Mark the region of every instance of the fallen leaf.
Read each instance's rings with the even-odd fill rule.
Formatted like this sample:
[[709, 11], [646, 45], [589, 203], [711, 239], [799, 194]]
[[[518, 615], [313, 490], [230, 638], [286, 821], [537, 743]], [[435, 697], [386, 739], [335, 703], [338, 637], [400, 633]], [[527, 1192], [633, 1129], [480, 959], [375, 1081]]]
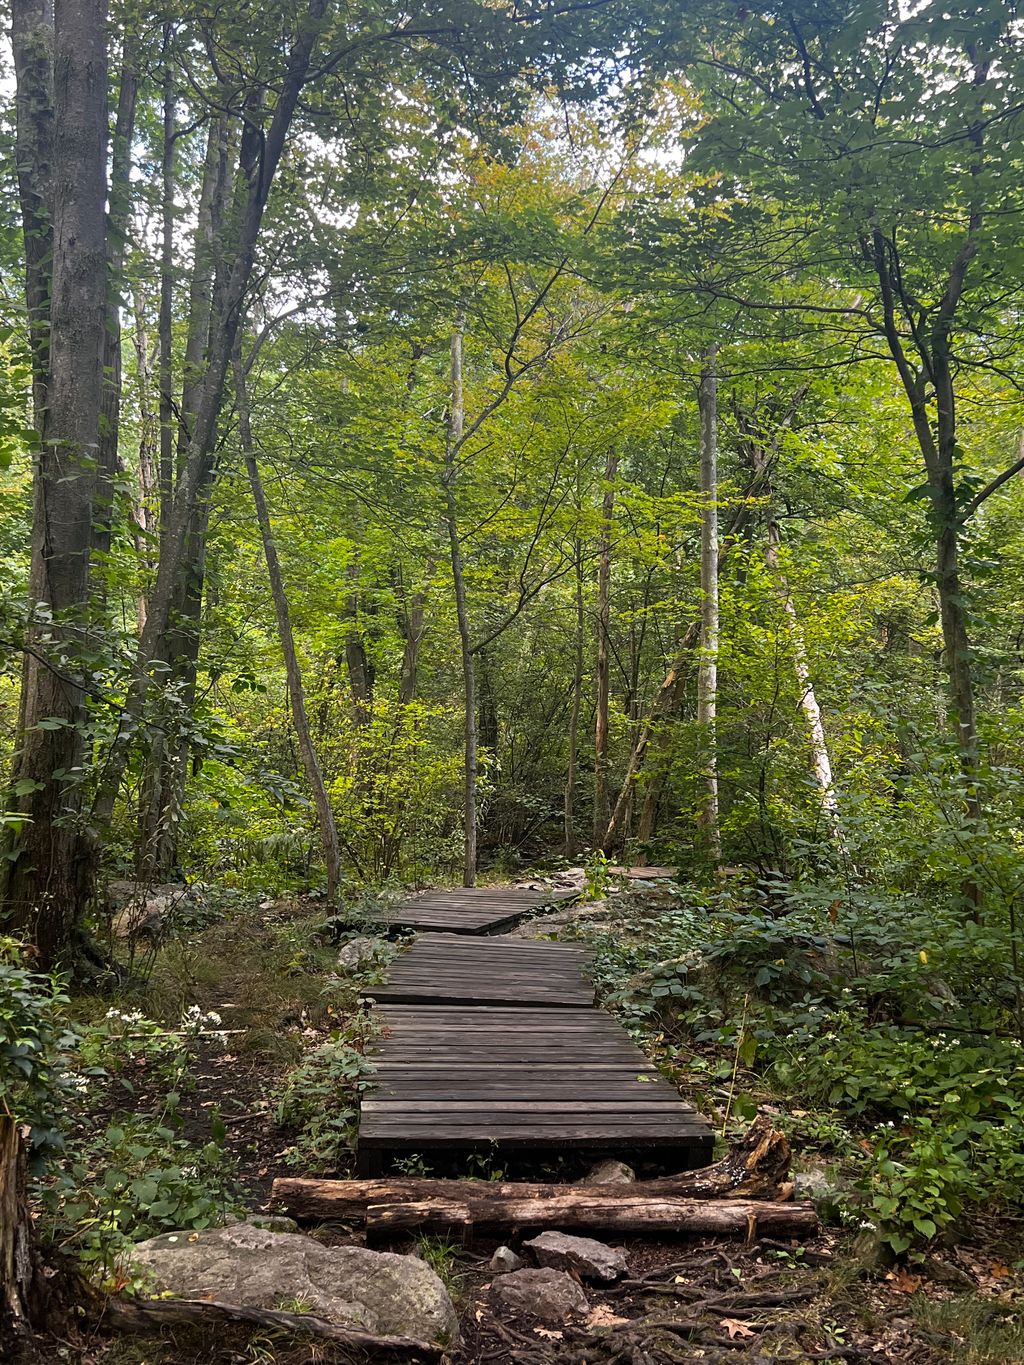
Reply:
[[536, 1334], [547, 1340], [562, 1340], [563, 1336], [562, 1332], [558, 1330], [547, 1329], [539, 1326], [532, 1329]]
[[755, 1335], [754, 1331], [745, 1323], [739, 1320], [725, 1318], [720, 1321], [720, 1326], [725, 1329], [730, 1340], [737, 1338], [749, 1338]]
[[917, 1291], [922, 1283], [922, 1276], [913, 1274], [903, 1269], [889, 1271], [885, 1278], [896, 1292], [907, 1294], [911, 1294]]
[[601, 1304], [593, 1308], [586, 1319], [587, 1325], [591, 1327], [604, 1326], [612, 1326], [627, 1323], [629, 1319], [618, 1316], [606, 1305]]
[[1012, 1272], [1010, 1268], [1004, 1264], [996, 1262], [989, 1267], [989, 1273], [995, 1278], [1005, 1278], [1011, 1276]]

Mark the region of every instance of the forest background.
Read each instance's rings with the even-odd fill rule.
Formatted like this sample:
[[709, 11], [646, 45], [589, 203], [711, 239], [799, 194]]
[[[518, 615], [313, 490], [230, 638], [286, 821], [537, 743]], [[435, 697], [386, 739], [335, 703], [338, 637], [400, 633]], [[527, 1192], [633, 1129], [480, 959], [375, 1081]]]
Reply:
[[314, 892], [345, 904], [373, 886], [506, 875], [542, 860], [585, 860], [599, 883], [607, 856], [679, 867], [678, 906], [644, 927], [609, 977], [636, 1026], [666, 1027], [678, 1047], [727, 1056], [871, 1135], [865, 1197], [897, 1253], [932, 1238], [971, 1200], [1018, 1198], [1024, 1104], [1019, 926], [1022, 784], [1021, 118], [1024, 84], [1019, 20], [999, 2], [739, 7], [723, 4], [494, 5], [442, 0], [413, 16], [389, 4], [150, 9], [80, 0], [15, 0], [2, 129], [0, 400], [0, 760], [6, 773], [2, 895], [8, 979], [52, 1010], [51, 969], [129, 992], [111, 932], [110, 881], [199, 882], [240, 896]]

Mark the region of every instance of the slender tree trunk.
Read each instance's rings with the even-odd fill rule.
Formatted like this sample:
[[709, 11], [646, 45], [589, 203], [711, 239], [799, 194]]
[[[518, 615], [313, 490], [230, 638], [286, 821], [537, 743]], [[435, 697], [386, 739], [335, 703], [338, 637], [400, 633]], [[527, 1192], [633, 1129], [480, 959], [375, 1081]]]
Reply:
[[123, 38], [120, 82], [112, 147], [107, 238], [108, 261], [107, 299], [104, 347], [104, 385], [100, 427], [99, 463], [94, 521], [94, 551], [99, 557], [109, 554], [113, 527], [116, 480], [119, 468], [119, 439], [122, 378], [122, 340], [121, 317], [124, 267], [131, 200], [131, 168], [139, 80], [138, 65], [138, 42], [136, 34], [129, 27]]
[[464, 854], [463, 882], [466, 887], [475, 886], [477, 865], [477, 789], [478, 767], [475, 664], [469, 617], [455, 493], [457, 471], [455, 460], [464, 427], [464, 402], [462, 356], [464, 322], [460, 315], [451, 342], [451, 393], [444, 469], [442, 478], [463, 672], [464, 702]]
[[717, 430], [717, 394], [716, 351], [713, 346], [708, 349], [699, 388], [698, 401], [700, 419], [701, 569], [701, 646], [697, 685], [697, 716], [704, 795], [699, 822], [709, 859], [717, 866], [721, 864], [717, 743], [717, 709], [719, 630]]
[[610, 653], [609, 646], [611, 565], [615, 488], [619, 459], [618, 451], [610, 448], [606, 460], [602, 509], [602, 524], [598, 563], [597, 607], [595, 739], [595, 781], [593, 839], [595, 847], [600, 847], [609, 821], [609, 731]]
[[[398, 703], [404, 707], [415, 698], [418, 685], [419, 657], [426, 624], [426, 612], [427, 596], [425, 591], [417, 590], [412, 597], [408, 614], [404, 624], [404, 644], [398, 689]], [[434, 566], [432, 562], [428, 565], [428, 577], [432, 577]]]
[[166, 634], [176, 585], [182, 569], [190, 524], [215, 462], [217, 425], [223, 400], [225, 382], [254, 263], [255, 251], [268, 197], [323, 23], [326, 0], [308, 0], [306, 12], [299, 20], [289, 53], [288, 64], [267, 128], [253, 117], [244, 123], [239, 152], [239, 195], [237, 235], [231, 260], [220, 268], [215, 286], [209, 350], [189, 446], [162, 537], [160, 559], [145, 625], [141, 633], [133, 681], [125, 700], [119, 726], [110, 749], [93, 808], [94, 821], [101, 831], [110, 824], [118, 792], [153, 681], [153, 667], [160, 642]]
[[6, 860], [3, 893], [8, 923], [34, 943], [40, 965], [48, 968], [64, 956], [78, 931], [90, 894], [80, 783], [84, 755], [81, 727], [84, 691], [75, 658], [88, 643], [89, 570], [102, 395], [106, 285], [106, 111], [107, 69], [105, 0], [57, 0], [54, 19], [53, 256], [49, 336], [49, 376], [40, 450], [36, 466], [31, 582], [34, 597], [53, 617], [44, 634], [37, 628], [24, 676], [23, 726], [14, 767], [14, 808], [25, 818]]
[[787, 624], [793, 655], [794, 669], [800, 692], [800, 703], [807, 726], [812, 758], [812, 773], [820, 792], [822, 805], [837, 840], [841, 843], [838, 803], [834, 783], [833, 771], [821, 713], [812, 682], [803, 634], [789, 587], [780, 572], [779, 549], [781, 542], [780, 528], [773, 512], [769, 511], [767, 522], [767, 545], [765, 555], [767, 564], [779, 578], [779, 594], [787, 619]]
[[260, 529], [286, 671], [287, 683], [298, 745], [305, 774], [314, 800], [327, 872], [327, 897], [333, 901], [340, 881], [341, 869], [338, 834], [333, 811], [309, 724], [302, 676], [294, 641], [288, 601], [253, 442], [246, 379], [243, 365], [236, 355], [234, 364], [240, 439]]
[[53, 60], [54, 26], [53, 0], [11, 0], [11, 37], [16, 79], [16, 122], [15, 151], [25, 259], [25, 285], [33, 379], [33, 410], [36, 432], [41, 435], [49, 370], [49, 316], [52, 254], [53, 96]]
[[358, 562], [352, 562], [346, 570], [351, 587], [349, 594], [349, 623], [345, 639], [345, 654], [353, 705], [353, 715], [357, 726], [364, 727], [370, 722], [372, 695], [372, 673], [359, 623], [359, 586], [360, 568]]
[[163, 127], [161, 166], [161, 250], [158, 326], [159, 361], [158, 367], [160, 438], [159, 443], [160, 527], [162, 537], [166, 534], [174, 491], [173, 335], [174, 249], [174, 179], [176, 139], [175, 122], [176, 92], [169, 51], [172, 29], [171, 23], [165, 23], [163, 33], [163, 54], [164, 58], [162, 111]]
[[585, 621], [583, 587], [582, 546], [577, 539], [574, 552], [575, 570], [575, 641], [573, 682], [569, 721], [567, 770], [564, 794], [564, 823], [565, 857], [574, 859], [578, 850], [575, 822], [575, 799], [578, 761], [579, 725], [583, 689]]

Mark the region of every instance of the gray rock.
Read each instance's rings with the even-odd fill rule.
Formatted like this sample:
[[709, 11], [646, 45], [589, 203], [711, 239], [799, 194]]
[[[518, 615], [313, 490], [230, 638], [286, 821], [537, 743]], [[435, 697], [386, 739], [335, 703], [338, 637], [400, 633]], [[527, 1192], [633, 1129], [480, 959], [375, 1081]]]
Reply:
[[624, 1163], [613, 1159], [608, 1159], [595, 1164], [584, 1178], [578, 1184], [614, 1184], [618, 1185], [635, 1183], [636, 1177], [634, 1170]]
[[490, 1287], [489, 1294], [494, 1306], [502, 1312], [524, 1316], [553, 1327], [561, 1326], [571, 1318], [586, 1314], [590, 1305], [579, 1283], [564, 1272], [547, 1268], [518, 1270], [499, 1276]]
[[621, 1277], [627, 1269], [626, 1257], [621, 1250], [609, 1247], [597, 1240], [548, 1231], [525, 1243], [524, 1247], [530, 1250], [540, 1266], [558, 1270], [574, 1269], [582, 1278], [608, 1284]]
[[284, 1215], [254, 1212], [250, 1212], [240, 1216], [231, 1216], [225, 1219], [225, 1227], [241, 1223], [245, 1223], [253, 1227], [275, 1232], [292, 1233], [298, 1232], [299, 1226], [296, 1220]]
[[377, 938], [365, 936], [359, 936], [352, 939], [341, 948], [337, 957], [337, 964], [340, 968], [351, 971], [359, 968], [373, 961], [380, 955], [384, 945], [384, 941]]
[[525, 1266], [523, 1260], [507, 1246], [500, 1246], [495, 1251], [489, 1263], [490, 1269], [498, 1274], [514, 1272]]
[[213, 1298], [250, 1307], [277, 1308], [298, 1302], [313, 1314], [333, 1322], [359, 1326], [380, 1335], [406, 1335], [447, 1346], [458, 1338], [458, 1322], [454, 1307], [440, 1279], [424, 1262], [412, 1257], [354, 1247], [326, 1247], [308, 1236], [264, 1230], [247, 1222], [214, 1229], [163, 1234], [137, 1245], [131, 1255], [135, 1267], [149, 1272], [158, 1289], [183, 1297]]

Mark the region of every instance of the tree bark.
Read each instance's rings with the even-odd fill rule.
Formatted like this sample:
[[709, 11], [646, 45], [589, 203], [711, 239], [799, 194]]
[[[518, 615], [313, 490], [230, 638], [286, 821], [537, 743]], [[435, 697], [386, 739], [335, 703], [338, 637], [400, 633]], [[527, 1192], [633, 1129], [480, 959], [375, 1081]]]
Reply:
[[324, 19], [326, 0], [308, 0], [306, 12], [300, 19], [290, 47], [287, 68], [267, 127], [252, 117], [244, 123], [239, 153], [239, 198], [236, 241], [232, 257], [217, 271], [209, 350], [188, 449], [162, 539], [159, 567], [150, 595], [146, 624], [141, 632], [134, 676], [94, 803], [94, 822], [101, 831], [110, 825], [117, 795], [153, 680], [153, 667], [159, 643], [166, 634], [175, 588], [183, 565], [189, 528], [199, 499], [215, 462], [217, 428], [226, 377], [253, 268], [255, 250], [266, 204]]
[[53, 260], [49, 328], [49, 373], [40, 452], [36, 461], [31, 583], [37, 618], [23, 679], [22, 730], [14, 766], [14, 807], [25, 820], [4, 863], [6, 876], [3, 894], [9, 924], [35, 944], [40, 967], [52, 967], [65, 953], [77, 931], [88, 900], [87, 845], [82, 820], [82, 666], [77, 660], [88, 643], [89, 570], [102, 395], [106, 291], [106, 111], [107, 69], [105, 0], [57, 0], [54, 27], [53, 212]]
[[165, 22], [163, 30], [163, 75], [161, 183], [161, 252], [158, 327], [159, 362], [158, 369], [160, 434], [159, 443], [160, 530], [162, 540], [167, 531], [174, 489], [173, 336], [174, 240], [174, 216], [175, 113], [176, 93], [169, 52], [172, 29], [170, 22]]
[[717, 383], [715, 346], [710, 346], [707, 351], [698, 394], [700, 422], [701, 574], [701, 644], [697, 683], [697, 715], [702, 779], [704, 791], [699, 820], [707, 856], [717, 868], [721, 863], [717, 744], [717, 709], [719, 636], [717, 426]]
[[362, 1222], [370, 1206], [445, 1199], [469, 1206], [480, 1222], [503, 1218], [506, 1201], [545, 1201], [569, 1209], [589, 1206], [593, 1198], [716, 1200], [786, 1200], [792, 1192], [788, 1180], [791, 1156], [788, 1140], [765, 1116], [758, 1116], [744, 1135], [721, 1160], [707, 1167], [673, 1176], [621, 1186], [583, 1184], [517, 1183], [419, 1178], [392, 1178], [344, 1181], [279, 1178], [273, 1182], [272, 1205], [302, 1221]]
[[295, 646], [288, 601], [252, 437], [248, 396], [244, 367], [237, 355], [234, 362], [240, 439], [257, 515], [285, 665], [288, 690], [301, 760], [314, 801], [327, 873], [327, 893], [329, 901], [334, 899], [340, 881], [341, 867], [337, 827], [309, 724], [302, 674]]
[[456, 459], [464, 428], [464, 398], [462, 356], [464, 319], [460, 315], [452, 336], [450, 352], [450, 371], [451, 393], [442, 482], [445, 500], [445, 517], [449, 541], [452, 573], [462, 661], [464, 697], [464, 851], [463, 884], [467, 887], [475, 886], [477, 859], [477, 788], [478, 766], [475, 663], [469, 616], [455, 492], [457, 473]]
[[609, 449], [606, 459], [602, 508], [602, 524], [598, 563], [597, 606], [595, 739], [595, 778], [593, 840], [595, 847], [600, 847], [608, 824], [609, 813], [609, 740], [610, 652], [609, 647], [612, 538], [615, 497], [615, 482], [620, 457], [616, 449]]
[[514, 1229], [518, 1232], [542, 1230], [555, 1226], [569, 1232], [613, 1232], [620, 1235], [697, 1235], [755, 1240], [758, 1236], [809, 1237], [816, 1234], [820, 1225], [813, 1204], [741, 1200], [701, 1200], [632, 1194], [627, 1186], [620, 1194], [601, 1186], [601, 1194], [592, 1189], [586, 1198], [533, 1199], [521, 1197], [489, 1202], [487, 1208], [457, 1199], [437, 1197], [428, 1200], [374, 1204], [368, 1207], [366, 1218], [367, 1240], [382, 1239], [415, 1229], [458, 1234], [464, 1238], [477, 1233], [492, 1235]]
[[109, 204], [107, 231], [107, 298], [103, 364], [104, 384], [100, 426], [99, 462], [94, 523], [94, 552], [101, 556], [109, 554], [113, 526], [116, 479], [119, 468], [119, 442], [122, 377], [122, 340], [121, 317], [124, 265], [132, 194], [131, 183], [132, 155], [139, 81], [137, 36], [131, 28], [126, 28], [122, 45], [121, 70], [111, 158]]
[[575, 573], [575, 640], [573, 680], [569, 722], [567, 771], [564, 793], [564, 830], [565, 856], [570, 859], [576, 857], [578, 845], [575, 824], [575, 799], [578, 761], [579, 727], [583, 685], [585, 620], [583, 590], [582, 545], [577, 539], [574, 551]]
[[800, 693], [800, 704], [807, 726], [812, 758], [812, 773], [821, 795], [822, 806], [838, 844], [842, 845], [838, 804], [834, 783], [833, 771], [822, 717], [811, 677], [803, 635], [788, 583], [780, 575], [779, 551], [781, 536], [779, 526], [773, 512], [769, 510], [767, 521], [767, 545], [765, 555], [767, 564], [779, 577], [779, 595], [786, 615], [795, 673]]
[[15, 151], [25, 259], [25, 286], [33, 380], [33, 413], [36, 432], [41, 436], [49, 371], [49, 320], [52, 255], [53, 131], [53, 60], [54, 26], [53, 0], [13, 0], [11, 34], [16, 80], [15, 110], [16, 116]]
[[24, 1147], [18, 1125], [9, 1115], [0, 1115], [0, 1352], [4, 1359], [17, 1359], [19, 1351], [30, 1341], [33, 1327], [40, 1325], [45, 1307], [46, 1281], [27, 1197]]

